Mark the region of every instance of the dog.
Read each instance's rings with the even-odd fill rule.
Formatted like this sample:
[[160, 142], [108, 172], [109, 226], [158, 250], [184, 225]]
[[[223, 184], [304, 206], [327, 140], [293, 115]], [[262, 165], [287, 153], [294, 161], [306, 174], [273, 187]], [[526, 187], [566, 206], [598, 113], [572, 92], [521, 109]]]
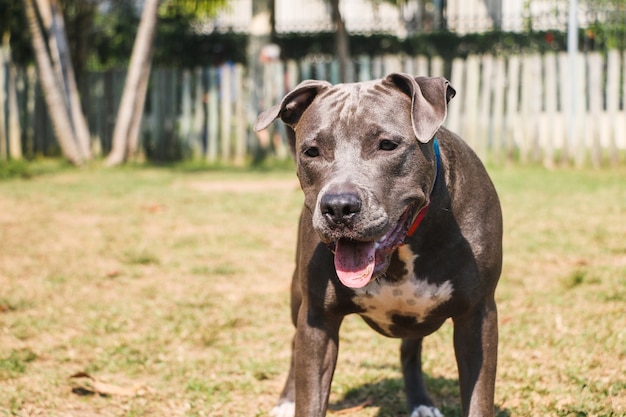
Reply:
[[426, 391], [421, 366], [422, 340], [451, 318], [454, 326], [454, 347], [458, 370], [463, 416], [493, 416], [498, 342], [497, 310], [494, 295], [502, 264], [502, 214], [496, 190], [479, 158], [460, 137], [443, 127], [449, 100], [457, 93], [445, 78], [416, 77], [398, 72], [379, 80], [333, 85], [325, 81], [304, 80], [279, 103], [258, 116], [254, 130], [262, 130], [279, 117], [286, 125], [289, 145], [296, 159], [297, 175], [304, 194], [304, 206], [300, 216], [295, 270], [291, 287], [291, 314], [295, 327], [290, 372], [272, 416], [320, 417], [325, 415], [338, 352], [339, 328], [345, 315], [357, 313], [379, 334], [401, 339], [400, 357], [408, 406], [412, 417], [443, 416]]

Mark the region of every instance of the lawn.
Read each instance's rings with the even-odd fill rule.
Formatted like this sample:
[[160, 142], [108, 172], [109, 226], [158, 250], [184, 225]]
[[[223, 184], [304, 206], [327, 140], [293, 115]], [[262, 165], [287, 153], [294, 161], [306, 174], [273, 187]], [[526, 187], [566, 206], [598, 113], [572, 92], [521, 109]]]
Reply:
[[[187, 171], [169, 168], [65, 169], [25, 179], [0, 181], [0, 416], [266, 416], [277, 398], [287, 371], [292, 328], [289, 318], [288, 291], [293, 265], [296, 223], [302, 198], [294, 173], [286, 171]], [[626, 416], [626, 169], [548, 171], [538, 168], [492, 168], [491, 172], [503, 203], [505, 223], [505, 264], [499, 288], [500, 353], [496, 402], [499, 416]], [[399, 341], [376, 335], [356, 317], [349, 317], [342, 328], [340, 356], [331, 396], [332, 414], [360, 417], [406, 416], [398, 358]], [[460, 416], [456, 370], [452, 348], [452, 326], [448, 323], [425, 341], [424, 365], [431, 394], [447, 417]]]

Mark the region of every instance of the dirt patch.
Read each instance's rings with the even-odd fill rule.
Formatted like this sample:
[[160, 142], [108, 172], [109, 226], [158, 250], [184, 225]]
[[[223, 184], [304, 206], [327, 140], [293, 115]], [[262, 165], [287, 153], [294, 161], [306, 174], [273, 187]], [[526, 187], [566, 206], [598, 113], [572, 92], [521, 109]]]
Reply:
[[293, 179], [270, 179], [272, 180], [252, 181], [240, 181], [236, 180], [214, 181], [200, 181], [186, 182], [185, 186], [198, 191], [210, 193], [217, 192], [250, 193], [260, 193], [274, 191], [290, 191], [301, 190], [298, 181]]

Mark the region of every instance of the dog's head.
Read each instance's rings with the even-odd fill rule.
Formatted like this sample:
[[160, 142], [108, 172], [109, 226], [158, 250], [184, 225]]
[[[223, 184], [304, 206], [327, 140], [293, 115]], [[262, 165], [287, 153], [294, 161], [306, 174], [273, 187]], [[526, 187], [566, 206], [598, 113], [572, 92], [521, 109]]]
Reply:
[[305, 195], [305, 205], [312, 213], [313, 227], [321, 238], [334, 252], [337, 275], [345, 286], [356, 288], [364, 286], [374, 277], [386, 272], [392, 252], [404, 242], [410, 225], [421, 208], [427, 205], [437, 171], [432, 139], [446, 118], [448, 100], [456, 93], [444, 78], [413, 77], [406, 74], [392, 74], [381, 80], [332, 86], [324, 81], [304, 81], [284, 97], [280, 103], [260, 115], [255, 126], [256, 130], [264, 129], [277, 117], [286, 124], [291, 148], [296, 160], [299, 180]]

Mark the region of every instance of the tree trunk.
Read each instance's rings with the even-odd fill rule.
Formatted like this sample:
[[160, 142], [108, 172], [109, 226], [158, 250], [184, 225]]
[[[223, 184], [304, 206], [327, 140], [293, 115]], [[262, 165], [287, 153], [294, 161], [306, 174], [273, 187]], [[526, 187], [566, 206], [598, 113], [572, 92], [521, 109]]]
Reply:
[[31, 37], [39, 74], [39, 78], [49, 114], [57, 140], [64, 156], [71, 162], [77, 165], [81, 165], [85, 162], [85, 158], [77, 145], [78, 141], [74, 131], [70, 117], [67, 109], [63, 91], [57, 83], [57, 78], [47, 50], [43, 34], [39, 23], [35, 4], [33, 0], [24, 0], [25, 12]]
[[68, 103], [70, 116], [76, 137], [79, 150], [85, 159], [89, 160], [92, 156], [90, 142], [90, 134], [86, 120], [81, 107], [80, 98], [77, 86], [64, 24], [64, 21], [61, 9], [56, 0], [51, 0], [51, 5], [53, 20], [54, 37], [49, 37], [55, 39], [58, 47], [59, 59], [65, 95]]
[[[258, 114], [262, 111], [267, 109], [264, 99], [265, 95], [264, 74], [264, 64], [261, 60], [261, 54], [262, 48], [272, 42], [272, 35], [275, 30], [272, 23], [275, 21], [274, 14], [274, 0], [258, 0], [252, 2], [252, 17], [249, 29], [249, 38], [247, 51], [248, 63], [249, 101], [249, 109], [251, 110], [248, 114], [249, 123], [253, 125]], [[253, 131], [249, 133], [254, 135], [251, 141], [254, 143], [253, 152], [253, 164], [256, 165], [262, 162], [267, 155], [270, 140], [268, 132], [260, 132], [255, 135]]]
[[335, 28], [335, 44], [336, 54], [339, 61], [340, 82], [348, 82], [352, 80], [348, 72], [350, 67], [349, 36], [339, 8], [339, 4], [340, 0], [330, 0], [332, 20]]
[[37, 0], [38, 8], [43, 25], [47, 32], [49, 49], [51, 58], [57, 79], [57, 84], [61, 90], [72, 127], [78, 150], [86, 161], [92, 158], [90, 143], [90, 135], [86, 120], [82, 111], [77, 85], [66, 34], [63, 15], [57, 0]]
[[[9, 61], [8, 70], [8, 95], [7, 99], [8, 117], [7, 123], [8, 129], [8, 156], [13, 160], [18, 160], [22, 159], [21, 137], [21, 131], [19, 119], [19, 108], [18, 104], [16, 83], [17, 73], [16, 67], [14, 63]], [[7, 47], [7, 55], [10, 60], [10, 47]]]
[[146, 0], [134, 44], [124, 88], [118, 112], [112, 140], [112, 149], [106, 160], [108, 166], [117, 165], [134, 156], [138, 148], [139, 128], [142, 117], [150, 72], [154, 37], [157, 21], [157, 16], [159, 0]]

